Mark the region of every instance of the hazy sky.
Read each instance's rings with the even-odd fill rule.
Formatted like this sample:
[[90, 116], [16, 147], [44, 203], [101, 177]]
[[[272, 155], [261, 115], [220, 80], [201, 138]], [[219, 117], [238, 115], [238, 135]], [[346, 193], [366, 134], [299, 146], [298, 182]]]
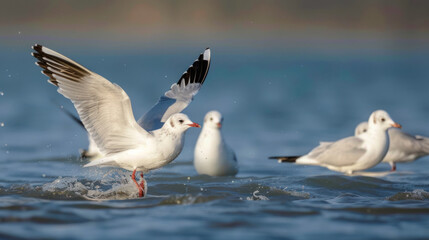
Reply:
[[353, 47], [361, 45], [382, 44], [392, 44], [399, 47], [426, 47], [429, 37], [429, 1], [386, 0], [382, 1], [367, 0], [345, 1], [341, 0], [313, 1], [308, 0], [300, 1], [258, 1], [250, 0], [230, 1], [226, 0], [180, 1], [87, 1], [83, 0], [65, 1], [52, 1], [2, 0], [0, 11], [0, 36], [4, 45], [20, 45], [23, 39], [54, 43], [62, 42], [74, 46], [89, 46], [103, 48], [134, 48], [138, 46], [145, 48], [161, 45], [190, 46], [203, 43], [248, 47], [265, 47], [270, 46], [293, 47]]

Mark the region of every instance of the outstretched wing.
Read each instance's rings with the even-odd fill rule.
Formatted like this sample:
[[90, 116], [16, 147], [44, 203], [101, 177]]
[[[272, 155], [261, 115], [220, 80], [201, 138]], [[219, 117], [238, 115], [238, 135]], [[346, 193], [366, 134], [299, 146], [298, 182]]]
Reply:
[[89, 133], [104, 154], [110, 154], [123, 151], [134, 148], [143, 143], [151, 135], [138, 125], [133, 115], [130, 100], [128, 96], [122, 88], [115, 84], [113, 84], [101, 76], [89, 70], [70, 59], [54, 51], [40, 45], [34, 45], [32, 55], [38, 59], [37, 65], [43, 69], [42, 73], [49, 77], [49, 82], [58, 87], [58, 92], [72, 101], [77, 111], [82, 122]]
[[204, 82], [209, 70], [211, 53], [208, 47], [189, 68], [183, 74], [179, 81], [171, 86], [170, 90], [166, 92], [152, 108], [143, 116], [138, 120], [138, 124], [146, 130], [151, 131], [161, 128], [165, 121], [173, 114], [183, 111], [190, 103], [198, 92]]

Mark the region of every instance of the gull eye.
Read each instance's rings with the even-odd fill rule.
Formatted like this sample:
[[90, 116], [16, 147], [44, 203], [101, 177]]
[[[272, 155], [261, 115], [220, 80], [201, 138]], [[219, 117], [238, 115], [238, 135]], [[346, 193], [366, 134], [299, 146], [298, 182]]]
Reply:
[[386, 122], [384, 121], [387, 119], [383, 118], [381, 120], [382, 122]]
[[363, 132], [367, 132], [366, 128], [365, 130], [364, 128]]
[[181, 119], [179, 121], [180, 125], [181, 124], [185, 121]]
[[211, 116], [210, 121], [213, 121], [213, 118]]

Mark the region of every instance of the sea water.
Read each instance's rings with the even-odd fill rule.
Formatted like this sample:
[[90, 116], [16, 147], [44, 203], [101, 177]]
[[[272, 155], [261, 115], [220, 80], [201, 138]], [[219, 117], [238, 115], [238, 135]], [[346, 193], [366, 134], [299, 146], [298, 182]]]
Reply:
[[[60, 110], [61, 106], [75, 113], [73, 105], [56, 91], [56, 87], [47, 83], [31, 56], [29, 45], [2, 50], [0, 66], [0, 239], [128, 239], [132, 237], [146, 238], [150, 237], [186, 239], [263, 239], [270, 238], [303, 239], [339, 238], [356, 239], [427, 238], [429, 222], [429, 156], [411, 163], [398, 165], [398, 172], [390, 173], [388, 164], [381, 164], [368, 171], [381, 173], [375, 176], [348, 176], [319, 167], [281, 164], [267, 158], [274, 155], [303, 155], [322, 141], [331, 141], [352, 135], [357, 124], [368, 119], [372, 111], [384, 108], [408, 133], [429, 136], [429, 68], [428, 51], [366, 51], [349, 54], [340, 52], [302, 53], [298, 51], [232, 51], [222, 48], [212, 49], [212, 64], [204, 86], [185, 111], [194, 122], [203, 123], [203, 117], [209, 110], [219, 110], [224, 116], [223, 133], [225, 139], [237, 154], [240, 170], [236, 177], [211, 177], [198, 175], [193, 166], [193, 151], [200, 129], [188, 129], [184, 150], [173, 163], [144, 175], [148, 185], [148, 195], [142, 199], [137, 197], [137, 191], [128, 171], [114, 168], [82, 168], [87, 161], [79, 158], [79, 150], [87, 147], [87, 133]], [[65, 48], [57, 50], [122, 87], [129, 94], [136, 119], [144, 114], [181, 75], [204, 48], [160, 52], [143, 50], [133, 52], [77, 51]]]

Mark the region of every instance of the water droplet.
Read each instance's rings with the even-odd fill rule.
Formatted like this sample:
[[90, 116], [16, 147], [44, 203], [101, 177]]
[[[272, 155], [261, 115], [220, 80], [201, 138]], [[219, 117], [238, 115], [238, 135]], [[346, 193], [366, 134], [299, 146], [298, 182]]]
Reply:
[[4, 96], [4, 92], [0, 92], [0, 96]]
[[45, 178], [46, 176], [46, 174], [42, 174], [42, 177]]
[[21, 31], [19, 31], [18, 34], [21, 34]]
[[7, 149], [6, 154], [9, 154], [9, 151]]
[[192, 178], [188, 176], [187, 179], [188, 180], [190, 180]]
[[0, 124], [1, 127], [4, 127], [5, 124], [2, 122]]
[[7, 76], [10, 78], [13, 76], [10, 74]]
[[167, 78], [169, 76], [165, 75], [164, 78]]

